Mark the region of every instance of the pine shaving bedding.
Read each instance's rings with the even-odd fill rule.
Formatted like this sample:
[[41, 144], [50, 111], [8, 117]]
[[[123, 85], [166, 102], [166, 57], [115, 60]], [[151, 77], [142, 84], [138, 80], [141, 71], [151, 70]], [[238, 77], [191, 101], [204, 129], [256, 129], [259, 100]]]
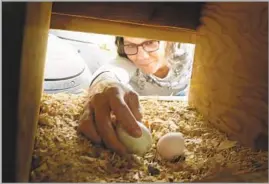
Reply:
[[[192, 108], [187, 105], [187, 102], [177, 101], [140, 100], [143, 110], [143, 122], [151, 129], [154, 143], [150, 151], [143, 157], [132, 155], [121, 157], [109, 150], [101, 146], [94, 145], [86, 138], [77, 132], [78, 120], [82, 112], [85, 101], [87, 97], [85, 93], [80, 95], [62, 94], [57, 94], [53, 95], [43, 94], [41, 104], [38, 126], [35, 141], [30, 179], [31, 182], [186, 182], [201, 181], [205, 178], [212, 176], [226, 169], [233, 168], [233, 175], [254, 172], [261, 169], [266, 170], [263, 174], [263, 178], [268, 178], [267, 174], [268, 152], [255, 152], [247, 148], [240, 146], [237, 142], [228, 140], [226, 135], [220, 132], [209, 124]], [[187, 150], [184, 156], [173, 161], [168, 162], [161, 159], [156, 152], [156, 145], [159, 138], [166, 133], [180, 131], [184, 136]], [[260, 175], [247, 179], [257, 182], [261, 179]], [[237, 181], [233, 178], [233, 182]]]

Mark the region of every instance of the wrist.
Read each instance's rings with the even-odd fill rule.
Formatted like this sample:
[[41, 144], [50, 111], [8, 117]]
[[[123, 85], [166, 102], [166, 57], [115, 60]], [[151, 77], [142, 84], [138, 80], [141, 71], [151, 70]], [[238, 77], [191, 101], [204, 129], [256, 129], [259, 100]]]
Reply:
[[91, 96], [98, 93], [102, 93], [108, 88], [115, 86], [120, 86], [121, 84], [122, 83], [118, 80], [112, 77], [112, 78], [106, 76], [106, 77], [101, 78], [97, 78], [99, 79], [93, 82], [95, 83], [91, 83], [93, 84], [89, 87], [89, 96]]
[[120, 81], [114, 73], [109, 71], [104, 71], [100, 73], [92, 80], [92, 81], [90, 85], [90, 87], [100, 82], [105, 81], [109, 81], [120, 82]]

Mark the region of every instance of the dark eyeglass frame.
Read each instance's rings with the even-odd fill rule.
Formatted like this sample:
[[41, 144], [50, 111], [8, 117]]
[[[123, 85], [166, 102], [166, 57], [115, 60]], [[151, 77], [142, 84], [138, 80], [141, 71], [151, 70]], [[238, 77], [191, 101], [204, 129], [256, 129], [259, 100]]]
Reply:
[[[158, 40], [149, 40], [144, 42], [143, 42], [139, 44], [135, 44], [131, 43], [132, 44], [127, 44], [123, 45], [123, 50], [126, 55], [135, 55], [138, 53], [138, 49], [141, 45], [144, 50], [145, 51], [149, 53], [157, 51], [159, 49], [159, 45], [160, 41]], [[147, 51], [145, 48], [144, 44], [148, 42], [157, 42], [158, 44], [158, 45], [157, 49], [151, 51]], [[132, 54], [127, 54], [125, 51], [124, 47], [129, 45], [135, 45], [136, 47], [136, 53]]]

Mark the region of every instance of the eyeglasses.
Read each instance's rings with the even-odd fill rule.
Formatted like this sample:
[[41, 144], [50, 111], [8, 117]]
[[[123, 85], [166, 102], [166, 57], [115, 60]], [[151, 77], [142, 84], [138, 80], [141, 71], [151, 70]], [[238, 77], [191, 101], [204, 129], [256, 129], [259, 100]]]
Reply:
[[153, 40], [148, 40], [150, 41], [146, 41], [140, 44], [134, 44], [132, 43], [124, 45], [124, 51], [126, 55], [136, 55], [138, 52], [138, 47], [141, 46], [142, 46], [145, 51], [151, 53], [149, 52], [153, 52], [159, 49], [159, 41]]

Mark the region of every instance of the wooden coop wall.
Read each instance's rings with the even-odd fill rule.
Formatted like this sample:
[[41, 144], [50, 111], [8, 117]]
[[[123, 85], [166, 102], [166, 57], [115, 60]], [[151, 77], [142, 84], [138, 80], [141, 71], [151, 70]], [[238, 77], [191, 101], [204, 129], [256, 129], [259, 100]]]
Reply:
[[190, 104], [198, 108], [205, 118], [221, 130], [227, 133], [231, 139], [239, 140], [243, 144], [258, 149], [263, 149], [268, 150], [268, 3], [250, 2], [252, 3], [209, 3], [204, 8], [202, 12], [201, 25], [197, 31], [198, 36], [197, 39], [189, 100]]
[[41, 3], [37, 2], [33, 3], [19, 2], [3, 2], [3, 67], [3, 99], [4, 103], [3, 130], [3, 182], [29, 182], [29, 173], [32, 159], [32, 155], [39, 112], [40, 105], [40, 101], [43, 90], [42, 86], [44, 77], [45, 58], [50, 21], [52, 3]]

